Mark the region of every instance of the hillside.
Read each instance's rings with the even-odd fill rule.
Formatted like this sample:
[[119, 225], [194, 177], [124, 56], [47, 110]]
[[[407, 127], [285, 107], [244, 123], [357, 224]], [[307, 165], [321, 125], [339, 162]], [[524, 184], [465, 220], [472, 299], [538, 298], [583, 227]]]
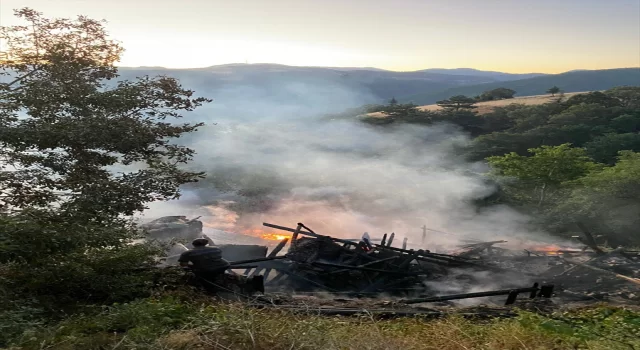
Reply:
[[452, 96], [459, 95], [476, 96], [484, 91], [502, 87], [509, 88], [517, 91], [517, 96], [526, 96], [539, 95], [554, 85], [566, 92], [572, 92], [604, 90], [619, 86], [640, 86], [640, 68], [622, 68], [618, 69], [583, 71], [575, 71], [553, 75], [548, 75], [506, 82], [497, 82], [451, 88], [436, 92], [424, 92], [397, 98], [401, 102], [411, 102], [420, 105], [427, 105]]
[[[517, 98], [480, 102], [476, 103], [477, 108], [474, 110], [480, 114], [484, 114], [492, 112], [497, 107], [503, 107], [514, 104], [518, 104], [530, 106], [531, 105], [539, 105], [551, 102], [558, 97], [550, 94], [546, 94], [544, 95], [539, 95], [516, 97]], [[425, 111], [436, 111], [444, 109], [436, 104], [430, 104], [428, 105], [422, 105], [417, 107], [417, 109]], [[366, 116], [380, 118], [385, 117], [385, 114], [381, 112], [367, 113]], [[565, 93], [563, 97], [568, 98], [577, 95], [582, 94], [587, 92], [574, 92], [572, 93]]]
[[[491, 112], [497, 107], [503, 107], [514, 104], [533, 105], [538, 105], [551, 102], [558, 97], [550, 94], [546, 94], [544, 95], [538, 95], [517, 97], [512, 99], [505, 99], [501, 100], [480, 102], [476, 104], [477, 108], [476, 110], [479, 114], [483, 114]], [[440, 110], [444, 109], [436, 104], [419, 106], [418, 109], [432, 111]], [[568, 98], [577, 95], [582, 94], [587, 92], [574, 92], [572, 93], [565, 93], [563, 97]]]
[[420, 70], [423, 72], [438, 73], [442, 74], [457, 75], [463, 75], [485, 77], [493, 79], [499, 81], [507, 81], [531, 78], [534, 77], [548, 75], [543, 73], [530, 73], [518, 74], [508, 73], [493, 71], [483, 71], [475, 69], [469, 68], [441, 69], [443, 68], [429, 68], [431, 69]]

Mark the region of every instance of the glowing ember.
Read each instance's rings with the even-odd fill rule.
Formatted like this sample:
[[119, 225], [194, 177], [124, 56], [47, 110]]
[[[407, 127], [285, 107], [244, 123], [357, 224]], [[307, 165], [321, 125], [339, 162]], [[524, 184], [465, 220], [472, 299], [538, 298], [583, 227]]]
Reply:
[[548, 255], [560, 255], [564, 252], [578, 252], [581, 250], [579, 249], [571, 248], [558, 246], [558, 245], [551, 244], [551, 245], [538, 246], [530, 247], [530, 251], [538, 253], [542, 253]]

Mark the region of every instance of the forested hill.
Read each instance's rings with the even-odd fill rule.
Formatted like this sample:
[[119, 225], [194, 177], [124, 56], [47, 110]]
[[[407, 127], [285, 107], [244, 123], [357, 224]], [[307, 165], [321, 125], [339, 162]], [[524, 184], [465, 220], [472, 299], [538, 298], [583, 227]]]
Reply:
[[[371, 106], [366, 112], [381, 111], [378, 115], [372, 113], [360, 115], [360, 120], [380, 129], [399, 124], [434, 125], [444, 123], [453, 124], [473, 138], [469, 145], [459, 150], [469, 161], [487, 161], [492, 169], [488, 175], [500, 190], [490, 198], [482, 199], [483, 205], [507, 204], [533, 218], [534, 223], [548, 232], [567, 237], [578, 234], [575, 223], [582, 223], [603, 237], [600, 243], [612, 246], [640, 244], [640, 145], [640, 87], [618, 87], [602, 92], [598, 91], [570, 96], [558, 96], [550, 103], [535, 105], [514, 104], [496, 108], [483, 114], [478, 113], [473, 99], [468, 103], [436, 110], [419, 109], [415, 105], [394, 103], [387, 106]], [[626, 74], [633, 74], [633, 70], [627, 70]]]
[[397, 98], [401, 102], [411, 102], [420, 105], [433, 103], [457, 95], [476, 96], [485, 91], [502, 87], [517, 90], [517, 96], [541, 95], [552, 86], [556, 86], [565, 92], [573, 92], [607, 90], [617, 86], [640, 86], [640, 68], [622, 68], [617, 69], [582, 71], [575, 71], [559, 74], [542, 76], [505, 82], [497, 82], [456, 87], [435, 92], [429, 91]]

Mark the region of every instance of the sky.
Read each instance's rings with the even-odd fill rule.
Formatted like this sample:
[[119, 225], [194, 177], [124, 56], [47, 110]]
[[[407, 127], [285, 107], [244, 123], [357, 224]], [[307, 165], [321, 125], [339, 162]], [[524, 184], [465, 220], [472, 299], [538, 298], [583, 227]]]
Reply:
[[107, 27], [113, 38], [121, 41], [126, 51], [118, 65], [125, 66], [161, 66], [169, 68], [193, 68], [229, 63], [275, 63], [300, 66], [373, 67], [398, 71], [406, 71], [430, 68], [471, 68], [517, 73], [537, 72], [557, 73], [575, 69], [602, 69], [640, 66], [640, 0], [307, 0], [0, 0], [0, 24], [4, 26], [18, 24], [13, 15], [13, 8], [30, 7], [49, 17], [73, 17], [83, 15], [108, 21]]

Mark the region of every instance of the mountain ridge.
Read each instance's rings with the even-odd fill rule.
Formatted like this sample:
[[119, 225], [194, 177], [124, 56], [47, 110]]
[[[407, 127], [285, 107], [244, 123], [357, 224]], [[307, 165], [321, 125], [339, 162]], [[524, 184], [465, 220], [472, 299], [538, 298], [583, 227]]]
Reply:
[[502, 81], [454, 87], [435, 92], [426, 92], [397, 97], [400, 102], [410, 102], [422, 105], [430, 104], [457, 95], [475, 96], [485, 91], [501, 87], [512, 89], [516, 91], [516, 96], [527, 96], [543, 94], [552, 86], [556, 86], [565, 92], [574, 92], [606, 90], [618, 86], [640, 86], [640, 67], [632, 67], [601, 70], [575, 70], [563, 73], [509, 81]]

